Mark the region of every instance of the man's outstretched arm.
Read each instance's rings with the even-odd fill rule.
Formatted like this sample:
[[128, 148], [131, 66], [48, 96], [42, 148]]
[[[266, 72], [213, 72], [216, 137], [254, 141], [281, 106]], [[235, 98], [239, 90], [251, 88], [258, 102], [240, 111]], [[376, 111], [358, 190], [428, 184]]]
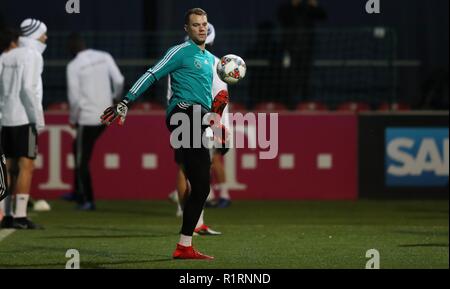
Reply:
[[131, 88], [125, 97], [117, 104], [107, 108], [100, 118], [102, 123], [106, 125], [109, 125], [119, 118], [119, 124], [123, 126], [130, 103], [138, 98], [150, 87], [158, 80], [175, 70], [180, 66], [181, 55], [180, 50], [188, 44], [184, 44], [173, 47], [168, 50], [163, 58], [155, 65], [146, 72]]

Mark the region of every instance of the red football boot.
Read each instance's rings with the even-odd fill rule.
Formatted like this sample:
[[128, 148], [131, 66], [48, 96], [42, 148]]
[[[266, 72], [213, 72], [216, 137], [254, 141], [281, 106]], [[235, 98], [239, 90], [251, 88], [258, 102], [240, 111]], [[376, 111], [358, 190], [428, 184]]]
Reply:
[[197, 227], [194, 231], [194, 235], [220, 235], [223, 233], [216, 231], [215, 231], [210, 228], [206, 225], [204, 224], [199, 227]]
[[193, 259], [210, 260], [214, 259], [214, 257], [206, 255], [203, 254], [194, 249], [193, 246], [186, 247], [179, 244], [178, 243], [175, 252], [174, 250], [173, 257], [175, 259]]

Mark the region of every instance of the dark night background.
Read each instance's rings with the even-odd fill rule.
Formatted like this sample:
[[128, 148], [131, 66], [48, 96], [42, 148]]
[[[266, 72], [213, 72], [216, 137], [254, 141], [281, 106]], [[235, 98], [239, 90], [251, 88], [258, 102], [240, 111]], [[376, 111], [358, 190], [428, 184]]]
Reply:
[[[208, 12], [210, 20], [218, 31], [229, 30], [255, 30], [259, 23], [270, 21], [278, 28], [277, 9], [283, 1], [259, 1], [255, 0], [245, 1], [230, 0], [225, 2], [208, 0], [200, 1], [189, 0], [179, 1], [169, 0], [147, 1], [140, 0], [118, 1], [96, 0], [81, 0], [81, 14], [67, 14], [65, 10], [66, 0], [48, 0], [32, 1], [0, 0], [0, 24], [17, 27], [24, 18], [31, 17], [38, 18], [46, 23], [50, 33], [57, 31], [144, 31], [181, 30], [183, 26], [183, 15], [188, 8], [201, 7]], [[414, 0], [381, 0], [381, 14], [368, 15], [365, 11], [366, 0], [348, 0], [344, 1], [322, 0], [318, 2], [327, 10], [328, 18], [325, 22], [320, 23], [318, 27], [370, 27], [381, 26], [395, 29], [398, 38], [397, 59], [419, 61], [421, 66], [406, 68], [400, 68], [398, 82], [399, 95], [413, 99], [417, 98], [423, 82], [438, 71], [448, 73], [449, 60], [448, 56], [449, 46], [448, 40], [449, 30], [449, 0], [432, 0], [428, 1]]]

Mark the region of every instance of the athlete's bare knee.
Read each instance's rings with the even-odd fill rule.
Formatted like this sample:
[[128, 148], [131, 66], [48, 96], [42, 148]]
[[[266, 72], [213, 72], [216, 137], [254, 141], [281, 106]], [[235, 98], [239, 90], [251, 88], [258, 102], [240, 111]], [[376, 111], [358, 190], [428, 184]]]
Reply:
[[19, 167], [20, 171], [25, 172], [31, 173], [33, 172], [35, 167], [33, 159], [23, 158], [19, 161]]

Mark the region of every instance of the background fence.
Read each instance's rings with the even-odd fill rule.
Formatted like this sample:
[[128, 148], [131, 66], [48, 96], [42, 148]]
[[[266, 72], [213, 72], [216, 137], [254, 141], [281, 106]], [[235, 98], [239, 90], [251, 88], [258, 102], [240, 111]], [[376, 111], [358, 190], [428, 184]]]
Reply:
[[[219, 31], [212, 52], [218, 56], [232, 53], [242, 56], [248, 65], [248, 74], [242, 82], [229, 88], [232, 100], [250, 109], [268, 101], [280, 103], [279, 109], [296, 109], [301, 103], [315, 101], [332, 110], [337, 109], [349, 102], [359, 102], [372, 109], [378, 109], [382, 104], [400, 101], [396, 92], [397, 82], [396, 69], [404, 64], [396, 60], [396, 35], [394, 31], [384, 28], [333, 29], [317, 29], [313, 32], [303, 31], [281, 31], [274, 29], [268, 24], [262, 24], [258, 30], [240, 31]], [[110, 52], [116, 60], [125, 77], [127, 89], [170, 47], [184, 40], [184, 33], [170, 31], [154, 33], [134, 32], [103, 32], [88, 32], [84, 34], [89, 47]], [[58, 102], [66, 101], [66, 89], [65, 68], [70, 59], [66, 46], [69, 32], [50, 33], [48, 47], [45, 54], [46, 64], [44, 75], [45, 95], [45, 106]], [[165, 105], [166, 81], [162, 80], [145, 94], [139, 101], [152, 101]]]

